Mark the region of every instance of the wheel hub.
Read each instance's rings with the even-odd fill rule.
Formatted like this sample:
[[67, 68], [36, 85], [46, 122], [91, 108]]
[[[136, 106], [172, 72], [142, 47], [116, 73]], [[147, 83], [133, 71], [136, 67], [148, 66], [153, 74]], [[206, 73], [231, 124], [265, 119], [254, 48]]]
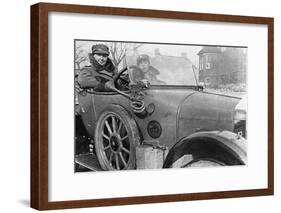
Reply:
[[120, 143], [117, 136], [113, 135], [113, 137], [112, 135], [110, 139], [110, 143], [111, 149], [115, 152], [117, 152], [120, 148]]

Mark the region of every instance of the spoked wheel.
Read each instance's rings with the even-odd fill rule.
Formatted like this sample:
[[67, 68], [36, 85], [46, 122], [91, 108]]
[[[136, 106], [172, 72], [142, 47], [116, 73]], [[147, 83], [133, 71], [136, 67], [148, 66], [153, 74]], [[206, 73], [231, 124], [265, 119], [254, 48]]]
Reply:
[[219, 161], [212, 159], [196, 159], [198, 160], [194, 160], [183, 166], [184, 168], [197, 167], [212, 167], [225, 166], [225, 164]]
[[125, 110], [120, 107], [114, 106], [110, 106], [107, 110], [102, 113], [97, 123], [95, 134], [95, 146], [96, 152], [99, 162], [101, 166], [104, 170], [120, 170], [135, 169], [135, 146], [139, 140], [139, 136], [137, 128], [135, 122]]

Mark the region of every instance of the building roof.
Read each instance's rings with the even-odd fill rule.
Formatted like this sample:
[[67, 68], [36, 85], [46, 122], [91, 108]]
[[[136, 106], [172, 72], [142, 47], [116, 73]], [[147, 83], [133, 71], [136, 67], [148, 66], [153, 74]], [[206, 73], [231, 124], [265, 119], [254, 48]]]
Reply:
[[221, 49], [218, 47], [208, 46], [206, 46], [202, 48], [197, 54], [198, 55], [200, 55], [206, 53], [221, 53]]

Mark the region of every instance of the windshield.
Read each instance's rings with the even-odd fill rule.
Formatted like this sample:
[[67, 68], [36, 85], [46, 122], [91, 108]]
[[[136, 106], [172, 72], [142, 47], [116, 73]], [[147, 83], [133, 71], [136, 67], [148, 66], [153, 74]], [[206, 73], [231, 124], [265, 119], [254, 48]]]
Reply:
[[193, 86], [197, 86], [197, 82], [198, 70], [187, 57], [181, 56], [173, 56], [158, 54], [150, 54], [147, 52], [126, 52], [126, 63], [129, 69], [129, 73], [130, 79], [133, 84], [137, 82], [142, 80], [146, 80], [152, 85], [178, 85]]

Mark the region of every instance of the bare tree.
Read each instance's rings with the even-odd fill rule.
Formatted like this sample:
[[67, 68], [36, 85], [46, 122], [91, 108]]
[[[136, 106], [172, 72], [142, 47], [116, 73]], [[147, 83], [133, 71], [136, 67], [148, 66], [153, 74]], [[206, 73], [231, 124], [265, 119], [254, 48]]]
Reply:
[[127, 43], [111, 42], [109, 45], [111, 55], [113, 64], [116, 66], [114, 67], [118, 67], [121, 62], [124, 58], [126, 53], [127, 47], [128, 46]]
[[126, 55], [126, 51], [130, 49], [130, 50], [137, 51], [138, 48], [142, 46], [142, 44], [132, 43], [115, 42], [111, 42], [107, 45], [109, 45], [111, 57], [112, 57], [112, 61], [115, 66], [116, 67], [118, 68], [120, 64], [123, 60]]
[[76, 46], [75, 53], [75, 68], [79, 70], [81, 69], [81, 64], [86, 61], [88, 60], [86, 54], [85, 56], [85, 52], [82, 48], [82, 45], [78, 45], [80, 46]]

